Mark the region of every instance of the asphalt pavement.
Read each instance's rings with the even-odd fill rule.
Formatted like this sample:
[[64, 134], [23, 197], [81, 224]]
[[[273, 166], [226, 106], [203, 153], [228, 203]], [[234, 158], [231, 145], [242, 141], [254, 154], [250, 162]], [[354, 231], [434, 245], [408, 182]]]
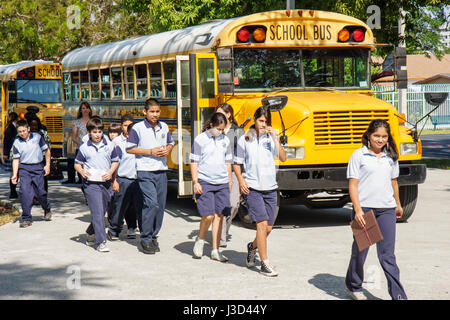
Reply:
[[[198, 232], [200, 218], [191, 199], [177, 199], [175, 185], [170, 185], [166, 212], [159, 240], [162, 252], [146, 256], [138, 245], [139, 239], [127, 240], [121, 234], [122, 240], [108, 243], [111, 253], [100, 253], [85, 245], [85, 230], [90, 221], [89, 211], [78, 185], [61, 185], [59, 181], [49, 181], [49, 197], [53, 210], [53, 221], [44, 221], [42, 209], [35, 205], [32, 210], [34, 222], [30, 228], [20, 229], [18, 222], [0, 226], [0, 299], [156, 299], [219, 300], [226, 299], [253, 300], [306, 299], [329, 300], [350, 300], [345, 290], [344, 280], [351, 252], [352, 236], [349, 225], [351, 209], [349, 205], [341, 209], [310, 210], [303, 206], [281, 206], [278, 222], [269, 238], [268, 250], [270, 259], [280, 274], [275, 278], [268, 278], [258, 274], [258, 268], [248, 269], [245, 264], [246, 244], [254, 238], [255, 231], [241, 227], [238, 221], [232, 225], [230, 242], [223, 252], [230, 260], [225, 264], [209, 259], [211, 248], [209, 244], [205, 244], [205, 255], [199, 260], [192, 257], [194, 239]], [[408, 222], [397, 224], [396, 256], [401, 273], [401, 281], [410, 299], [450, 299], [448, 280], [450, 276], [450, 170], [428, 169], [426, 182], [419, 186], [419, 197], [416, 210]], [[372, 247], [367, 258], [364, 291], [370, 299], [390, 299], [384, 274], [377, 260], [376, 249]], [[8, 199], [8, 173], [0, 172], [0, 199]], [[206, 240], [210, 242], [210, 231]]]

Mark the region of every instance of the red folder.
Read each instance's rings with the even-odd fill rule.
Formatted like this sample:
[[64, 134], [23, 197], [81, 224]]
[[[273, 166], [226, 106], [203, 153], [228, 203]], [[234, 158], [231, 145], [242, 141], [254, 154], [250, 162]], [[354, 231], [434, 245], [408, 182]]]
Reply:
[[363, 251], [372, 245], [384, 239], [383, 237], [375, 216], [372, 209], [364, 214], [364, 218], [366, 226], [362, 228], [356, 220], [351, 221], [350, 225], [354, 236], [358, 246], [359, 251]]

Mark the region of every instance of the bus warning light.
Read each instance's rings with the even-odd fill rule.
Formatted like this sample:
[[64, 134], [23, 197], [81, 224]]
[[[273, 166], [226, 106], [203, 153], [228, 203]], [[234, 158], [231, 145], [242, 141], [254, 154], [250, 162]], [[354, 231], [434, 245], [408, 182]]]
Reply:
[[352, 37], [354, 41], [359, 42], [360, 42], [364, 40], [364, 31], [361, 29], [355, 29], [352, 34]]
[[244, 27], [240, 29], [237, 34], [237, 37], [240, 42], [246, 42], [248, 41], [250, 37], [250, 33], [247, 28]]
[[256, 42], [263, 42], [265, 40], [266, 36], [265, 30], [262, 28], [256, 28], [253, 32], [253, 37]]
[[286, 10], [286, 14], [289, 18], [291, 13], [290, 11], [291, 10]]
[[298, 14], [301, 18], [302, 17], [303, 11], [302, 10], [298, 10]]
[[340, 42], [344, 42], [348, 41], [348, 40], [350, 36], [350, 35], [349, 31], [345, 28], [341, 30], [340, 30], [338, 34], [338, 39]]

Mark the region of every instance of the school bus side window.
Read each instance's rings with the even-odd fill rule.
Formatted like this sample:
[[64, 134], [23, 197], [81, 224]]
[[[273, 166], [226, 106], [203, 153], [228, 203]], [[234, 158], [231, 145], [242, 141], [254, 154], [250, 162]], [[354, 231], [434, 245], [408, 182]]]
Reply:
[[111, 88], [110, 73], [110, 69], [102, 69], [100, 70], [101, 78], [101, 99], [111, 99]]
[[70, 73], [64, 73], [63, 75], [64, 93], [64, 99], [67, 101], [71, 100], [71, 88]]
[[113, 88], [113, 98], [116, 99], [121, 99], [122, 97], [122, 68], [111, 68], [111, 72]]
[[83, 100], [88, 99], [90, 98], [89, 89], [89, 76], [88, 71], [82, 71], [80, 72], [81, 86], [81, 96]]
[[149, 65], [150, 73], [150, 78], [151, 92], [150, 90], [151, 97], [162, 97], [162, 86], [161, 81], [162, 77], [161, 70], [161, 63], [157, 62], [159, 63], [153, 63]]
[[208, 99], [215, 98], [215, 89], [214, 66], [214, 60], [209, 58], [202, 58], [198, 60], [198, 66], [199, 88], [199, 97]]
[[131, 67], [125, 67], [124, 70], [124, 85], [125, 95], [125, 99], [134, 99], [134, 69], [131, 65]]
[[147, 70], [147, 66], [146, 64], [142, 64], [140, 65], [136, 65], [135, 67], [136, 73], [136, 77], [137, 91], [136, 93], [137, 99], [147, 98], [148, 96], [148, 89]]
[[71, 75], [71, 80], [72, 80], [71, 84], [72, 100], [80, 100], [80, 86], [79, 81], [80, 79], [79, 72], [72, 72]]
[[100, 98], [99, 85], [99, 70], [90, 70], [90, 75], [91, 93], [91, 99], [98, 99]]
[[166, 96], [166, 98], [176, 98], [176, 68], [175, 61], [168, 61], [170, 62], [165, 62], [163, 63], [164, 73], [164, 81]]

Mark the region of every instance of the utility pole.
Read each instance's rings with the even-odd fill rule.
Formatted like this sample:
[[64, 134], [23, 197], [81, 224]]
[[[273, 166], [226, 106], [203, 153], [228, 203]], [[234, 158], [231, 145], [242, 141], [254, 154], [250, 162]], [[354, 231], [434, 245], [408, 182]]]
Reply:
[[291, 10], [295, 9], [295, 0], [286, 0], [286, 10]]
[[[398, 25], [399, 35], [399, 42], [398, 46], [401, 47], [406, 48], [405, 35], [405, 20], [406, 12], [402, 9], [404, 8], [400, 8], [399, 11]], [[400, 113], [404, 113], [406, 117], [406, 119], [408, 119], [407, 108], [407, 89], [399, 89], [398, 100], [398, 112]]]

